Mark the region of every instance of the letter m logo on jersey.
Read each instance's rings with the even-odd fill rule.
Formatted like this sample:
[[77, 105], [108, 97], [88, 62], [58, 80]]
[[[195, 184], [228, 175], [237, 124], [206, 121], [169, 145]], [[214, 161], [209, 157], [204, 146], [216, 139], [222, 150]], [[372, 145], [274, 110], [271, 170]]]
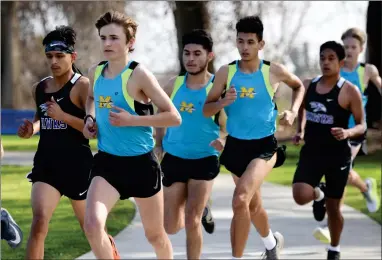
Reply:
[[246, 97], [250, 98], [254, 98], [255, 93], [254, 88], [248, 88], [248, 89], [245, 87], [241, 87], [240, 99], [241, 98], [246, 98]]
[[189, 103], [189, 104], [184, 101], [182, 102], [181, 103], [180, 110], [181, 112], [185, 112], [192, 113], [195, 109], [193, 103]]
[[107, 97], [102, 96], [99, 96], [99, 102], [98, 100], [99, 106], [99, 108], [107, 108], [111, 109], [112, 107], [112, 103], [111, 96], [105, 96]]

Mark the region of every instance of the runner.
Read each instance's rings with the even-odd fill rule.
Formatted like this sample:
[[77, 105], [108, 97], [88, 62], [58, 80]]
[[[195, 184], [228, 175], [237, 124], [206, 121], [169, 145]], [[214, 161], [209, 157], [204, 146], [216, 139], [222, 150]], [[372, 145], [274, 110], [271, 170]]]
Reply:
[[[137, 29], [137, 24], [124, 14], [116, 11], [105, 12], [97, 21], [96, 25], [102, 44], [103, 51], [106, 61], [95, 66], [89, 70], [89, 74], [91, 85], [86, 106], [87, 115], [84, 120], [86, 124], [83, 130], [84, 135], [88, 138], [98, 138], [98, 152], [95, 156], [87, 202], [85, 222], [85, 232], [94, 254], [99, 259], [120, 258], [108, 243], [109, 239], [104, 229], [108, 214], [118, 200], [125, 200], [133, 196], [138, 207], [147, 239], [154, 248], [158, 258], [170, 260], [173, 256], [171, 243], [164, 229], [163, 194], [161, 187], [161, 169], [153, 150], [154, 146], [153, 127], [163, 127], [176, 126], [181, 123], [181, 117], [169, 98], [159, 85], [153, 74], [142, 65], [130, 59], [129, 52], [133, 52], [133, 46]], [[153, 103], [163, 112], [153, 115]]]
[[[340, 68], [344, 65], [345, 51], [341, 44], [331, 41], [320, 45], [320, 64], [322, 75], [311, 80], [305, 80], [304, 85], [306, 89], [304, 104], [300, 110], [299, 131], [301, 132], [302, 126], [301, 122], [306, 121], [304, 129], [305, 134], [304, 139], [305, 143], [300, 152], [300, 157], [293, 181], [293, 197], [297, 204], [304, 205], [313, 201], [324, 201], [328, 212], [328, 221], [331, 238], [331, 244], [328, 250], [327, 259], [340, 259], [340, 238], [343, 226], [343, 219], [340, 209], [340, 203], [351, 167], [351, 149], [348, 140], [363, 135], [365, 128], [365, 123], [362, 111], [362, 102], [360, 93], [355, 86], [340, 76]], [[348, 129], [350, 114], [354, 116], [356, 124], [353, 128]], [[326, 187], [319, 186], [320, 179], [325, 175]]]
[[[378, 70], [374, 65], [370, 64], [358, 63], [359, 56], [363, 49], [365, 42], [365, 35], [359, 28], [351, 28], [344, 32], [341, 38], [344, 44], [346, 56], [344, 65], [341, 69], [340, 75], [353, 84], [360, 90], [362, 97], [365, 115], [366, 118], [366, 111], [367, 97], [365, 94], [366, 88], [371, 80], [380, 91], [381, 89], [381, 79]], [[366, 131], [365, 134], [357, 138], [350, 140], [352, 155], [352, 168], [349, 175], [348, 181], [348, 185], [352, 185], [358, 189], [366, 200], [366, 205], [370, 213], [377, 212], [380, 207], [380, 196], [377, 190], [377, 184], [376, 179], [369, 177], [364, 180], [362, 180], [358, 173], [354, 170], [354, 161], [357, 155], [367, 155], [367, 148]], [[330, 234], [327, 225], [322, 227], [320, 226], [314, 230], [313, 235], [322, 242], [326, 243], [330, 243]], [[315, 202], [313, 205], [315, 219], [318, 221], [322, 221], [324, 219], [326, 212], [325, 204], [321, 202]], [[353, 115], [351, 116], [349, 122], [349, 128], [354, 127], [355, 123]], [[325, 182], [319, 185], [324, 186]]]
[[32, 122], [26, 119], [18, 130], [19, 137], [27, 139], [40, 131], [40, 137], [37, 150], [34, 159], [33, 168], [28, 177], [32, 183], [31, 201], [33, 214], [30, 236], [28, 240], [26, 258], [31, 259], [44, 259], [44, 245], [48, 230], [48, 225], [62, 195], [67, 196], [70, 200], [75, 214], [82, 229], [84, 220], [85, 206], [85, 201], [89, 184], [89, 176], [92, 163], [92, 155], [88, 141], [82, 134], [85, 103], [89, 86], [89, 80], [81, 75], [74, 64], [77, 56], [74, 47], [76, 40], [76, 33], [70, 26], [60, 26], [47, 34], [42, 43], [45, 48], [45, 55], [53, 76], [44, 78], [33, 86], [32, 94], [36, 104], [36, 112]]
[[231, 229], [232, 256], [237, 257], [242, 257], [248, 237], [251, 219], [262, 239], [266, 248], [265, 254], [267, 259], [279, 259], [279, 255], [284, 243], [284, 238], [280, 233], [271, 231], [266, 211], [262, 206], [260, 187], [264, 179], [274, 167], [280, 166], [285, 158], [278, 158], [278, 145], [274, 134], [276, 130], [277, 108], [273, 101], [274, 95], [281, 81], [293, 89], [293, 95], [291, 109], [283, 112], [280, 120], [281, 124], [292, 125], [303, 98], [304, 90], [302, 83], [296, 76], [287, 71], [283, 65], [259, 59], [258, 52], [264, 47], [263, 34], [263, 25], [259, 17], [250, 16], [241, 19], [236, 25], [237, 35], [236, 44], [242, 59], [221, 67], [218, 71], [213, 85], [203, 109], [204, 115], [210, 117], [215, 115], [224, 107], [228, 118], [227, 125], [228, 135], [224, 149], [219, 161], [232, 173], [236, 185], [232, 205], [234, 213]]
[[[202, 111], [203, 105], [214, 80], [214, 75], [208, 72], [208, 64], [213, 60], [213, 42], [211, 37], [205, 30], [194, 30], [190, 33], [186, 34], [182, 37], [183, 56], [182, 61], [187, 72], [171, 79], [164, 89], [171, 98], [182, 117], [182, 125], [175, 127], [156, 129], [156, 149], [159, 158], [162, 158], [163, 150], [166, 152], [161, 163], [163, 174], [165, 217], [165, 226], [167, 233], [174, 234], [186, 226], [187, 254], [188, 259], [199, 259], [201, 255], [203, 240], [200, 220], [208, 233], [214, 232], [214, 223], [209, 205], [207, 205], [207, 201], [211, 194], [214, 178], [218, 175], [220, 168], [218, 157], [219, 152], [209, 145], [210, 143], [219, 137], [219, 116], [205, 118]], [[165, 129], [166, 134], [162, 142]]]

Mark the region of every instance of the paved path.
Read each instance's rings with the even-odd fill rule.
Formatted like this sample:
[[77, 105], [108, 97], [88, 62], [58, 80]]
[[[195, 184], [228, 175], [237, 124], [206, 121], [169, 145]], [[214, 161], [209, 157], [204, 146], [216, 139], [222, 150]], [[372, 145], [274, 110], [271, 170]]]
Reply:
[[10, 165], [22, 165], [26, 166], [34, 164], [33, 163], [33, 159], [35, 152], [27, 152], [9, 151], [5, 151], [4, 157], [1, 160], [1, 164]]
[[[311, 205], [301, 207], [294, 204], [290, 187], [265, 183], [262, 189], [264, 206], [268, 213], [272, 230], [281, 232], [285, 238], [285, 248], [282, 254], [282, 259], [326, 259], [325, 247], [313, 238], [312, 231], [317, 226], [313, 218]], [[204, 239], [202, 259], [232, 259], [231, 255], [229, 231], [232, 216], [231, 203], [234, 186], [229, 174], [220, 174], [214, 185], [212, 197], [213, 203], [212, 208], [216, 226], [214, 234], [210, 235], [203, 231]], [[345, 224], [341, 245], [342, 259], [381, 259], [381, 226], [363, 214], [345, 205], [343, 209]], [[126, 228], [115, 237], [117, 246], [123, 259], [154, 259], [155, 255], [152, 248], [145, 238], [143, 229], [140, 220], [139, 211], [131, 225]], [[252, 227], [243, 258], [251, 259], [260, 258], [264, 248], [261, 240], [253, 227]], [[14, 164], [31, 165], [34, 153], [6, 152], [1, 164]], [[174, 251], [174, 259], [186, 259], [185, 240], [185, 233], [183, 229], [178, 234], [170, 236]], [[78, 258], [81, 259], [94, 259], [94, 255], [90, 252]]]
[[[312, 209], [311, 205], [300, 207], [293, 202], [291, 189], [287, 187], [265, 183], [262, 189], [264, 205], [268, 212], [272, 230], [281, 232], [285, 238], [285, 248], [282, 254], [282, 259], [326, 259], [325, 247], [313, 238], [312, 232], [316, 225], [312, 215]], [[229, 231], [232, 215], [231, 202], [234, 186], [230, 175], [221, 173], [215, 182], [212, 197], [213, 202], [212, 209], [213, 215], [216, 221], [216, 226], [214, 234], [210, 235], [203, 231], [204, 241], [202, 255], [202, 259], [232, 259], [231, 255]], [[366, 216], [345, 205], [343, 210], [345, 218], [345, 225], [341, 247], [342, 259], [381, 259], [381, 226]], [[152, 248], [146, 240], [138, 212], [133, 223], [116, 236], [116, 244], [123, 259], [154, 259], [155, 255]], [[261, 240], [253, 227], [252, 227], [243, 259], [259, 259], [264, 248]], [[174, 259], [186, 259], [185, 234], [183, 229], [178, 234], [170, 236], [174, 251]], [[79, 259], [94, 259], [94, 255], [90, 252], [80, 257]]]

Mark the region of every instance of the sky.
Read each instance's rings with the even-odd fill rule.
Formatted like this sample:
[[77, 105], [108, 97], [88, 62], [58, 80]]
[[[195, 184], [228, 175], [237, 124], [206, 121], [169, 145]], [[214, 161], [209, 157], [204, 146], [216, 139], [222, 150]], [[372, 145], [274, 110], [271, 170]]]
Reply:
[[[347, 29], [351, 27], [357, 27], [365, 31], [366, 29], [366, 16], [368, 1], [353, 1], [344, 3], [343, 1], [312, 1], [311, 6], [306, 15], [306, 21], [299, 35], [295, 41], [296, 45], [301, 44], [306, 41], [310, 44], [310, 56], [313, 58], [318, 57], [317, 51], [323, 42], [331, 40], [341, 41], [341, 34]], [[144, 12], [136, 14], [137, 21], [141, 25], [138, 31], [136, 51], [133, 56], [145, 63], [154, 71], [159, 72], [164, 72], [178, 67], [177, 54], [177, 46], [175, 36], [176, 31], [173, 18], [174, 17], [170, 16], [160, 22], [154, 22], [151, 16], [147, 16]], [[264, 40], [268, 42], [280, 37], [281, 33], [279, 24], [281, 20], [270, 15], [264, 18]], [[240, 57], [233, 43], [228, 44], [219, 42], [218, 45], [228, 45], [225, 52], [220, 54], [215, 60], [215, 66], [218, 67]], [[221, 2], [217, 5], [214, 5], [214, 12], [216, 16], [224, 17], [223, 20], [230, 21], [234, 21], [230, 2]], [[145, 54], [145, 46], [150, 45], [155, 41], [155, 46], [150, 57]], [[166, 3], [162, 2], [161, 4], [153, 3], [158, 14], [163, 12]], [[287, 6], [293, 8], [293, 6], [298, 9], [302, 2], [287, 2]], [[160, 31], [153, 40], [147, 32], [151, 32]], [[212, 29], [212, 36], [221, 33]], [[142, 42], [147, 44], [142, 45], [137, 45]], [[364, 54], [359, 58], [364, 59]], [[269, 27], [269, 33], [266, 32]], [[135, 4], [142, 4], [138, 2]]]
[[[135, 12], [134, 16], [139, 25], [134, 53], [132, 54], [132, 58], [144, 64], [155, 73], [165, 73], [169, 71], [177, 71], [179, 67], [178, 65], [177, 56], [178, 49], [176, 39], [176, 29], [174, 25], [174, 19], [172, 15], [164, 15], [167, 4], [165, 1], [155, 1], [150, 2], [132, 1], [133, 10], [140, 10], [144, 6], [145, 10], [152, 10], [149, 12]], [[300, 45], [307, 40], [310, 48], [310, 58], [318, 58], [317, 50], [322, 43], [329, 40], [341, 41], [341, 34], [347, 29], [351, 27], [357, 27], [365, 31], [366, 27], [366, 16], [368, 1], [311, 1], [311, 6], [307, 12], [304, 25], [295, 40], [294, 45]], [[292, 2], [286, 2], [289, 12], [290, 17], [287, 25], [280, 25], [281, 17], [271, 13], [264, 16], [264, 41], [271, 43], [280, 39], [282, 27], [289, 32], [294, 28], [298, 16], [293, 13], [305, 11], [301, 7], [304, 2]], [[233, 42], [215, 41], [215, 50], [217, 57], [215, 60], [215, 67], [217, 68], [239, 57], [238, 53]], [[210, 6], [210, 11], [213, 11], [212, 18], [218, 18], [221, 24], [231, 22], [235, 23], [234, 16], [232, 12], [232, 3], [227, 1], [218, 2]], [[218, 24], [212, 24], [212, 37], [214, 38], [219, 36], [221, 28], [217, 28]], [[50, 18], [52, 27], [58, 24], [66, 23], [64, 21], [54, 21]], [[263, 53], [260, 53], [260, 57], [265, 58]], [[269, 48], [272, 48], [271, 44], [267, 44]], [[361, 59], [364, 59], [364, 54], [362, 54]], [[293, 36], [288, 35], [288, 39]], [[267, 51], [276, 51], [268, 49]]]

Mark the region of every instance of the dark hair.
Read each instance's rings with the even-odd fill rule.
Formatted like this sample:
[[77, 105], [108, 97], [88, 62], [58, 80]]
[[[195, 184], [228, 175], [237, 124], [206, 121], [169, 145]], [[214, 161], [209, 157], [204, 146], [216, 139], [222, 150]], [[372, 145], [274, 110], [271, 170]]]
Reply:
[[[134, 20], [123, 13], [116, 11], [111, 10], [105, 13], [101, 16], [100, 17], [95, 24], [96, 27], [98, 31], [98, 33], [100, 33], [100, 29], [105, 26], [111, 24], [116, 24], [122, 27], [123, 27], [126, 37], [126, 43], [128, 43], [131, 39], [135, 37], [137, 30], [138, 25]], [[128, 52], [132, 52], [135, 49], [131, 48]]]
[[68, 45], [74, 47], [74, 46], [76, 42], [76, 33], [72, 27], [68, 26], [60, 25], [62, 26], [57, 26], [54, 30], [48, 33], [44, 38], [42, 42], [44, 46], [54, 41], [62, 41], [66, 43]]
[[336, 54], [340, 62], [341, 61], [344, 59], [345, 59], [345, 50], [343, 46], [341, 44], [334, 41], [330, 41], [323, 43], [320, 47], [320, 55], [324, 50], [328, 49], [333, 50]]
[[246, 16], [248, 17], [241, 18], [236, 24], [236, 29], [237, 33], [255, 33], [257, 36], [260, 42], [263, 38], [263, 33], [264, 29], [263, 24], [261, 20], [258, 16]]
[[213, 41], [211, 35], [206, 31], [202, 29], [195, 29], [190, 32], [184, 35], [183, 34], [182, 41], [183, 49], [186, 44], [197, 44], [202, 45], [204, 49], [205, 49], [209, 52], [212, 52], [213, 48]]
[[[61, 25], [62, 26], [57, 26], [54, 30], [48, 33], [44, 38], [42, 42], [43, 45], [45, 46], [53, 42], [54, 41], [61, 41], [65, 43], [67, 45], [73, 48], [74, 51], [74, 46], [76, 42], [76, 33], [73, 28], [69, 26]], [[76, 73], [83, 75], [83, 73], [78, 69], [74, 63], [72, 65], [72, 70]]]

